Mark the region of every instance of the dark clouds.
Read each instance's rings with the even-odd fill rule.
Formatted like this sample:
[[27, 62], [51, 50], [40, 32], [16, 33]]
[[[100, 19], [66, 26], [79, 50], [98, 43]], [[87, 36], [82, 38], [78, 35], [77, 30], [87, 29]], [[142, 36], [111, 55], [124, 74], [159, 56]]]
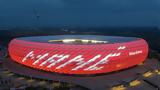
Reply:
[[[160, 26], [160, 1], [158, 0], [0, 0], [0, 26], [33, 26], [37, 24], [41, 26], [61, 26], [65, 25], [78, 26]], [[39, 16], [39, 20], [37, 21], [36, 17], [37, 14]], [[36, 11], [36, 15], [35, 14], [35, 9]]]

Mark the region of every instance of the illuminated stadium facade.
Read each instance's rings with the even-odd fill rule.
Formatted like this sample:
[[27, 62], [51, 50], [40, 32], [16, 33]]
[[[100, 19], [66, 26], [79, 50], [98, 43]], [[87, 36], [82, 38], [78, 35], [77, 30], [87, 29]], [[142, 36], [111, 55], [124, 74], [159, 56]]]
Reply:
[[86, 74], [93, 75], [112, 72], [114, 71], [121, 70], [134, 66], [143, 62], [146, 58], [148, 54], [148, 46], [145, 40], [139, 38], [129, 37], [106, 36], [89, 35], [60, 35], [56, 36], [47, 36], [31, 37], [27, 37], [17, 38], [12, 40], [9, 45], [9, 53], [11, 57], [12, 60], [22, 65], [38, 70], [57, 73], [66, 74], [84, 75]]

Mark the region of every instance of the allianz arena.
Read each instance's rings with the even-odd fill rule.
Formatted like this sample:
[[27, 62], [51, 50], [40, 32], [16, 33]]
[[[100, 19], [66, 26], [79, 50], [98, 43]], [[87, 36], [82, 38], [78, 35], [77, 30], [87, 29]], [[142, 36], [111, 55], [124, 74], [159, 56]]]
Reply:
[[83, 75], [87, 74], [88, 75], [93, 75], [107, 73], [125, 69], [132, 67], [141, 63], [145, 60], [148, 54], [148, 45], [145, 40], [141, 39], [142, 38], [128, 37], [109, 36], [87, 35], [58, 35], [56, 36], [44, 36], [26, 37], [16, 38], [11, 41], [9, 45], [9, 54], [12, 60], [22, 65], [24, 65], [24, 67], [29, 67], [34, 69], [39, 70], [55, 73], [66, 74]]

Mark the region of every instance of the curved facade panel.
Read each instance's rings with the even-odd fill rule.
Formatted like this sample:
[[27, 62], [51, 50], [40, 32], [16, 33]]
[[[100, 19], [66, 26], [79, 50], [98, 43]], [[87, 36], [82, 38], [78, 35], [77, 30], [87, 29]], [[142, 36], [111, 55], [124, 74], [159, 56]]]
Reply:
[[[12, 40], [9, 45], [9, 53], [12, 59], [13, 60], [18, 63], [29, 67], [41, 70], [65, 74], [98, 74], [111, 72], [128, 68], [134, 66], [143, 62], [146, 58], [148, 54], [148, 46], [145, 40], [139, 38], [125, 37], [112, 37], [108, 36], [84, 35], [61, 35], [57, 36], [49, 36], [35, 37], [31, 37], [17, 38]], [[86, 39], [93, 40], [93, 41], [87, 41], [90, 42], [95, 42], [93, 43], [67, 43], [56, 41], [58, 40], [71, 39], [76, 39], [74, 38], [82, 39], [86, 42]], [[96, 42], [104, 42], [102, 43], [94, 43]], [[49, 42], [51, 41], [55, 41], [57, 42]]]

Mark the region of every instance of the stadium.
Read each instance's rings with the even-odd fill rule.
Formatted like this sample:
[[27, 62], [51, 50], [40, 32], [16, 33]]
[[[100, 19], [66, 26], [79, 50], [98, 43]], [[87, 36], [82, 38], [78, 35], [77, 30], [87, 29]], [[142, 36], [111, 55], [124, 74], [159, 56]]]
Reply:
[[[12, 73], [8, 75], [11, 75], [29, 78], [32, 80], [38, 80], [36, 81], [42, 80], [42, 84], [47, 82], [50, 85], [50, 82], [54, 82], [52, 89], [55, 90], [62, 90], [64, 89], [55, 89], [55, 87], [57, 88], [57, 81], [58, 83], [58, 88], [61, 86], [63, 87], [71, 88], [66, 90], [121, 90], [125, 89], [129, 90], [136, 89], [139, 84], [146, 83], [143, 79], [150, 77], [155, 73], [159, 73], [158, 69], [158, 60], [151, 60], [147, 59], [148, 55], [149, 49], [147, 42], [142, 38], [130, 37], [111, 36], [93, 35], [55, 35], [53, 36], [43, 36], [21, 37], [15, 38], [10, 41], [8, 48], [9, 58], [4, 60], [4, 67]], [[153, 87], [142, 87], [148, 89], [153, 90]], [[147, 69], [151, 67], [153, 69]], [[49, 86], [49, 90], [50, 90], [51, 86]], [[31, 86], [35, 84], [32, 83]]]
[[160, 36], [160, 13], [159, 0], [106, 0], [33, 0], [0, 0], [0, 74], [0, 90], [160, 90]]
[[11, 57], [14, 61], [26, 66], [37, 69], [51, 72], [55, 72], [65, 74], [99, 74], [106, 73], [119, 70], [128, 68], [132, 66], [134, 66], [143, 62], [146, 58], [148, 54], [148, 48], [147, 44], [143, 39], [133, 38], [116, 37], [102, 36], [96, 36], [92, 35], [88, 36], [82, 35], [68, 35], [70, 36], [64, 35], [60, 35], [62, 36], [51, 36], [31, 37], [17, 38], [11, 41], [9, 45], [9, 53]]

